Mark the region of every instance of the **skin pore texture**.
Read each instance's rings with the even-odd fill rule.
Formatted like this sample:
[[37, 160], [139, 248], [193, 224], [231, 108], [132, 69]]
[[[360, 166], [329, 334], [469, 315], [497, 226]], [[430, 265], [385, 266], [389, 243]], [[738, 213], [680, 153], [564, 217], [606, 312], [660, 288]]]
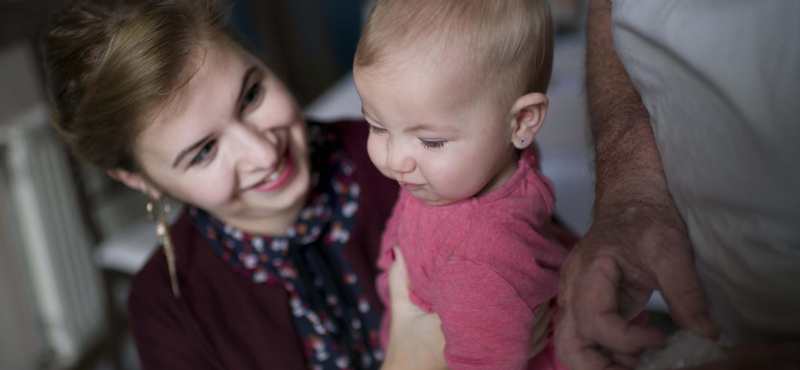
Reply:
[[309, 155], [307, 145], [306, 124], [295, 101], [284, 85], [258, 58], [231, 42], [209, 41], [199, 45], [192, 68], [197, 70], [181, 91], [158, 112], [141, 134], [136, 143], [137, 159], [145, 175], [112, 169], [109, 174], [133, 188], [143, 191], [154, 199], [167, 194], [204, 209], [226, 223], [245, 231], [270, 235], [283, 235], [296, 219], [305, 202], [310, 182]]
[[434, 53], [420, 53], [429, 57], [409, 57], [402, 51], [393, 53], [386, 59], [396, 59], [398, 63], [382, 63], [354, 69], [355, 84], [362, 101], [362, 109], [371, 131], [368, 142], [368, 152], [374, 164], [386, 176], [397, 181], [414, 196], [424, 203], [437, 206], [451, 204], [476, 195], [483, 195], [497, 188], [507, 181], [517, 169], [519, 155], [517, 151], [530, 145], [546, 114], [547, 98], [541, 93], [532, 93], [521, 96], [516, 101], [504, 102], [494, 96], [492, 82], [484, 83], [479, 66], [458, 48], [450, 47]]

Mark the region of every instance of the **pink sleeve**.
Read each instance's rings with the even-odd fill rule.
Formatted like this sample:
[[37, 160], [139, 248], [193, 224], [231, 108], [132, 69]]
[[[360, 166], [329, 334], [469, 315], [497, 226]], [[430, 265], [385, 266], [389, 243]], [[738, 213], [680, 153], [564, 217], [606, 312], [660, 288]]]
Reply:
[[442, 330], [446, 339], [445, 357], [450, 369], [457, 370], [488, 369], [498, 370], [511, 369], [517, 370], [525, 368], [528, 360], [530, 333], [535, 320], [533, 308], [529, 307], [511, 284], [491, 267], [464, 260], [449, 261], [435, 279], [434, 285], [436, 301], [434, 305], [442, 321]]

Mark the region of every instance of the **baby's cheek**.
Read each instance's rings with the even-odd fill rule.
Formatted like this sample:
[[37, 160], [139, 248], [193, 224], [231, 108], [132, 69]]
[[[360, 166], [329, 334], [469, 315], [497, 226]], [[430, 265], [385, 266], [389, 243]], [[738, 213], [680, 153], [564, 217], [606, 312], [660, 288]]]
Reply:
[[468, 174], [463, 174], [461, 168], [460, 160], [456, 156], [439, 157], [435, 160], [427, 160], [425, 168], [421, 168], [424, 172], [427, 181], [435, 187], [437, 192], [448, 193], [452, 193], [457, 192], [463, 185], [463, 181], [468, 180]]
[[479, 191], [482, 186], [480, 186], [482, 174], [479, 168], [474, 165], [475, 161], [469, 161], [467, 156], [462, 155], [460, 156], [456, 155], [431, 164], [428, 172], [432, 178], [427, 180], [434, 185], [438, 193], [443, 196], [454, 201], [462, 200], [471, 197]]
[[380, 171], [384, 176], [390, 177], [388, 169], [386, 165], [386, 151], [385, 144], [382, 139], [378, 138], [371, 134], [368, 140], [367, 145], [368, 154], [372, 162]]

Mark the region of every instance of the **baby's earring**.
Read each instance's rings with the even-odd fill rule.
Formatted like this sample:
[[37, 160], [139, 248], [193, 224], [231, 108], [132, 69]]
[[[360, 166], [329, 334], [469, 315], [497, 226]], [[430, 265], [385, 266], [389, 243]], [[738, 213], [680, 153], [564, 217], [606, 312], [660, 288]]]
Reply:
[[522, 138], [520, 142], [521, 147], [522, 146], [526, 146], [528, 142], [527, 139], [523, 138]]

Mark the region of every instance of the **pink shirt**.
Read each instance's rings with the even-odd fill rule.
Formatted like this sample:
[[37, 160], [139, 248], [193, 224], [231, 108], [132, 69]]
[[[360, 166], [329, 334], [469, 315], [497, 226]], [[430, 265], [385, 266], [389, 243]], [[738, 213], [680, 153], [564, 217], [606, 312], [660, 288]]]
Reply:
[[[552, 183], [537, 169], [535, 157], [527, 151], [520, 158], [518, 170], [505, 184], [484, 196], [474, 197], [446, 206], [430, 206], [422, 203], [405, 190], [401, 191], [383, 237], [378, 266], [385, 271], [377, 279], [379, 295], [388, 308], [390, 302], [387, 271], [393, 259], [390, 247], [398, 245], [406, 260], [410, 282], [410, 300], [425, 311], [439, 313], [446, 341], [445, 356], [450, 369], [560, 369], [564, 367], [555, 358], [552, 344], [528, 363], [530, 332], [535, 322], [535, 310], [542, 303], [555, 296], [558, 289], [558, 273], [567, 251], [561, 244], [542, 235], [540, 231], [548, 227], [554, 207], [554, 189]], [[389, 310], [386, 310], [380, 337], [384, 346], [388, 343]]]

